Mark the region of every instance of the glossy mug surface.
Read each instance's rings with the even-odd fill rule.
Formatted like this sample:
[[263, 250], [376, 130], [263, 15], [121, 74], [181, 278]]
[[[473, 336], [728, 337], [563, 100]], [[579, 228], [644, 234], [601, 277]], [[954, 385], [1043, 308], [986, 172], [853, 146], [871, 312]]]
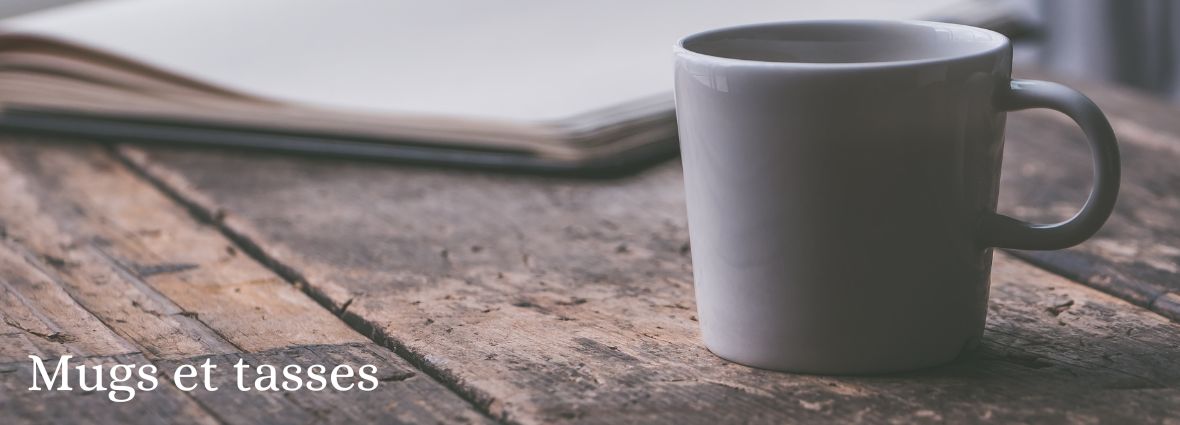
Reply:
[[[948, 362], [980, 341], [986, 316], [992, 248], [1059, 249], [1080, 243], [1099, 229], [1112, 210], [1118, 189], [1118, 151], [1113, 133], [1099, 110], [1081, 94], [1055, 83], [1011, 79], [1011, 47], [1005, 36], [983, 29], [927, 21], [789, 21], [720, 29], [685, 37], [675, 47], [676, 105], [684, 168], [698, 314], [705, 346], [723, 358], [761, 368], [814, 373], [875, 373], [919, 368]], [[995, 214], [1006, 111], [1034, 107], [1055, 108], [1074, 118], [1089, 137], [1097, 179], [1088, 201], [1070, 221], [1039, 226]]]

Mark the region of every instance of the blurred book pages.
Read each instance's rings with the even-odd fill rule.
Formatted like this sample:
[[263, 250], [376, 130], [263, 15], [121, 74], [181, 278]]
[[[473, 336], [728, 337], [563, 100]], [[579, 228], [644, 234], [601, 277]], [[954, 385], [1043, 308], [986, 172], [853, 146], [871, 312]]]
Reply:
[[803, 1], [602, 0], [579, 2], [524, 1], [223, 0], [120, 0], [92, 1], [0, 21], [0, 125], [14, 129], [51, 131], [128, 140], [200, 143], [509, 167], [569, 169], [611, 166], [673, 151], [676, 145], [671, 83], [671, 47], [678, 38], [697, 31], [735, 24], [810, 18], [935, 18], [961, 4], [963, 0]]

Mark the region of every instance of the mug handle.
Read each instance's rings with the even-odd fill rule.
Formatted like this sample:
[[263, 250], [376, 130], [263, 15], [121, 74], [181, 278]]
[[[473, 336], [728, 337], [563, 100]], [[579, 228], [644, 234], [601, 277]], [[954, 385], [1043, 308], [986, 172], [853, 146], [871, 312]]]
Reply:
[[984, 246], [1031, 250], [1050, 250], [1067, 248], [1079, 244], [1096, 233], [1112, 213], [1116, 201], [1120, 183], [1120, 167], [1119, 152], [1115, 135], [1103, 113], [1089, 98], [1077, 91], [1057, 83], [1032, 80], [1011, 80], [1009, 86], [998, 94], [998, 103], [1006, 112], [1034, 108], [1046, 108], [1059, 111], [1070, 117], [1080, 126], [1087, 138], [1093, 160], [1094, 184], [1084, 205], [1072, 218], [1056, 224], [1032, 224], [997, 213], [986, 212], [982, 220], [980, 230], [980, 239]]

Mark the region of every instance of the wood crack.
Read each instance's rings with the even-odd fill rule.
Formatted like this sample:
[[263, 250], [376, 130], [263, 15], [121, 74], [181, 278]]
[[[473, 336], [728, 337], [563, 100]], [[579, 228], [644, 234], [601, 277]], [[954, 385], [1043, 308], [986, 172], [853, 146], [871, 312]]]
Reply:
[[352, 304], [355, 299], [355, 296], [354, 298], [350, 298], [343, 303], [342, 304], [339, 308], [336, 315], [339, 316], [343, 315], [347, 310], [350, 305]]
[[4, 318], [4, 323], [9, 326], [27, 334], [35, 336], [52, 342], [61, 343], [67, 343], [76, 340], [74, 337], [59, 331], [55, 331], [50, 333], [39, 332], [28, 328], [8, 318]]

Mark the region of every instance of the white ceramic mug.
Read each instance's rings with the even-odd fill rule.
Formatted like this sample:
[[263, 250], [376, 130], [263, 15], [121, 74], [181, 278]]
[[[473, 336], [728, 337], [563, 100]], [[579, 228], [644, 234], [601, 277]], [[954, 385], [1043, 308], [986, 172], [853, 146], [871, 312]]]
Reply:
[[[686, 183], [689, 224], [699, 320], [706, 346], [722, 358], [761, 368], [814, 373], [872, 373], [912, 369], [945, 363], [979, 342], [984, 328], [992, 248], [1061, 249], [1084, 241], [1099, 229], [1113, 209], [1120, 181], [1116, 138], [1100, 110], [1082, 94], [1055, 83], [1011, 79], [1011, 46], [1003, 35], [979, 28], [931, 22], [842, 20], [771, 23], [713, 30], [686, 37], [675, 45], [676, 105]], [[1072, 117], [1087, 135], [1094, 159], [1095, 185], [1080, 213], [1063, 223], [1044, 225], [1027, 223], [995, 213], [1006, 111], [1040, 107], [1055, 109]]]

